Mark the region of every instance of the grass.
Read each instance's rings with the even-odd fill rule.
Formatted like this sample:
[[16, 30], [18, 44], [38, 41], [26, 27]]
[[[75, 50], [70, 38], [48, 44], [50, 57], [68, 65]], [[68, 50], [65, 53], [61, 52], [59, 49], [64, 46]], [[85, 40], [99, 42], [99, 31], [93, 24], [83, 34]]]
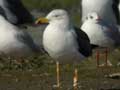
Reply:
[[45, 9], [43, 10], [47, 10], [55, 8], [63, 8], [70, 9], [75, 7], [79, 5], [80, 4], [80, 0], [70, 0], [72, 1], [68, 0], [22, 0], [25, 5], [26, 6], [30, 9], [35, 9], [36, 8], [41, 10]]
[[80, 0], [22, 0], [25, 6], [30, 10], [37, 9], [41, 11], [42, 12], [49, 13], [51, 10], [56, 9], [64, 9], [68, 11], [69, 12], [73, 22], [75, 23], [75, 25], [80, 27]]
[[[34, 90], [32, 89], [39, 90], [56, 90], [56, 87], [55, 89], [54, 84], [56, 84], [56, 69], [55, 62], [52, 61], [52, 59], [45, 55], [44, 55], [37, 58], [29, 58], [30, 61], [26, 63], [27, 62], [22, 62], [21, 67], [17, 68], [17, 69], [15, 68], [16, 64], [12, 64], [14, 63], [14, 61], [9, 63], [3, 63], [5, 66], [8, 65], [11, 67], [5, 67], [3, 70], [0, 66], [0, 84], [2, 85], [0, 88], [0, 89], [11, 90], [8, 88], [11, 88], [13, 90]], [[119, 85], [120, 82], [119, 79], [110, 79], [105, 77], [105, 75], [109, 75], [108, 74], [120, 72], [120, 67], [117, 66], [118, 60], [119, 62], [119, 57], [120, 51], [115, 51], [109, 55], [109, 59], [112, 61], [113, 65], [113, 67], [109, 68], [97, 68], [96, 66], [95, 55], [81, 62], [77, 67], [78, 67], [79, 79], [79, 89], [82, 90], [109, 90], [110, 87], [110, 90], [116, 90], [117, 87], [118, 88], [120, 89]], [[61, 89], [59, 90], [72, 90], [73, 68], [75, 66], [71, 65], [69, 67], [65, 65], [60, 65], [60, 75]], [[102, 61], [103, 59], [103, 54], [101, 60]], [[111, 88], [115, 88], [115, 89], [111, 89]], [[18, 63], [17, 65], [19, 66]]]

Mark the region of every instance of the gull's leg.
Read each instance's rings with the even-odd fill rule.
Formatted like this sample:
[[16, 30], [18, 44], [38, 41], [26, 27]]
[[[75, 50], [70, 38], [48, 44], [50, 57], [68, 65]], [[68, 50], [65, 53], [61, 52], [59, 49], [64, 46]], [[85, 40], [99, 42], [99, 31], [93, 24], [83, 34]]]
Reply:
[[108, 48], [106, 48], [105, 51], [105, 65], [107, 68], [108, 64], [107, 66], [108, 60], [107, 62], [108, 58]]
[[96, 55], [97, 67], [99, 67], [99, 50], [98, 52], [97, 50]]
[[60, 88], [60, 66], [58, 60], [56, 63], [56, 68], [57, 80], [57, 87]]
[[73, 86], [74, 90], [78, 90], [78, 70], [76, 66], [74, 70], [73, 82]]

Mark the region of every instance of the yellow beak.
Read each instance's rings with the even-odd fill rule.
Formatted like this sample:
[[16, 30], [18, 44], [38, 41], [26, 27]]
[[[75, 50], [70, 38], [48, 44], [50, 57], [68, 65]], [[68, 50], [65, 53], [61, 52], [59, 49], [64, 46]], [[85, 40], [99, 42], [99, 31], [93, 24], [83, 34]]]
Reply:
[[45, 18], [38, 18], [35, 23], [36, 24], [45, 24], [49, 23], [49, 20]]

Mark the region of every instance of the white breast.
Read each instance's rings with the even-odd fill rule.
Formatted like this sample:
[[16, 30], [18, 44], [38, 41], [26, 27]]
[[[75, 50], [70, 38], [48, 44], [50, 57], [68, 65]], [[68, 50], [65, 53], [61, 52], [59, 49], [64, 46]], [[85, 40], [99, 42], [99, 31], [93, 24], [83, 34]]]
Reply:
[[91, 44], [100, 45], [98, 46], [105, 47], [113, 47], [114, 41], [113, 42], [112, 38], [110, 38], [107, 34], [107, 32], [108, 34], [110, 29], [104, 26], [102, 26], [98, 24], [93, 23], [88, 21], [87, 21], [82, 25], [81, 29], [87, 33], [87, 34], [90, 39]]
[[60, 30], [60, 28], [58, 27], [54, 27], [49, 25], [45, 30], [44, 33], [43, 38], [43, 42], [45, 50], [49, 53], [51, 57], [56, 58], [54, 59], [61, 61], [59, 62], [64, 62], [65, 64], [65, 62], [69, 63], [72, 62], [72, 63], [76, 61], [79, 61], [84, 58], [84, 56], [78, 52], [77, 48], [78, 48], [77, 44], [76, 43], [75, 37], [73, 37], [72, 33], [69, 31]]

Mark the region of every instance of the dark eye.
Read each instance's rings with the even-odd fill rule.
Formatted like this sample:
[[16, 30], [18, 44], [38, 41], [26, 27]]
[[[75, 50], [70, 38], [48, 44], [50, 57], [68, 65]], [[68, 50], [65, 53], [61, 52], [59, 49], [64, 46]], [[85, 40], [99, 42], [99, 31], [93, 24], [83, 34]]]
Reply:
[[55, 15], [55, 17], [58, 17], [60, 15]]
[[91, 19], [93, 19], [93, 16], [90, 16]]

